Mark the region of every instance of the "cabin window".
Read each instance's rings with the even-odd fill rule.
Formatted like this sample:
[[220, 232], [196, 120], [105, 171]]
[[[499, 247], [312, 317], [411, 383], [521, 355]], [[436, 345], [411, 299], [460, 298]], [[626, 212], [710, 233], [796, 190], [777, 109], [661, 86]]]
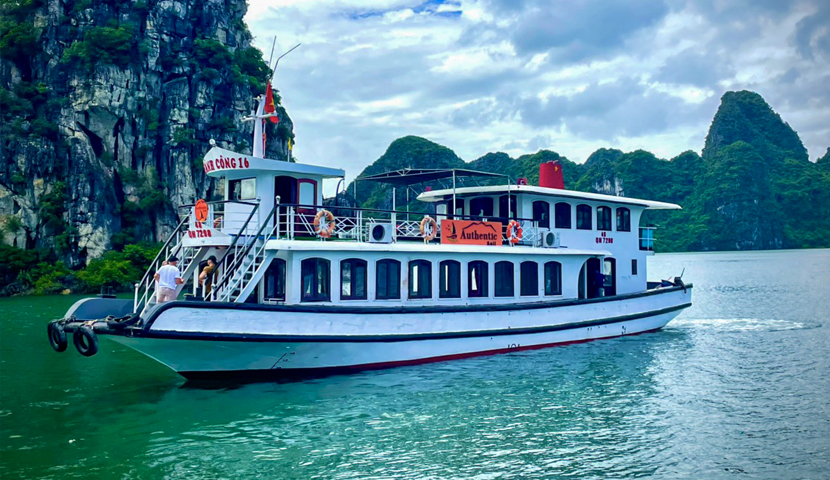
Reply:
[[535, 296], [539, 294], [538, 283], [538, 263], [531, 261], [527, 261], [520, 264], [520, 292], [521, 296]]
[[330, 301], [330, 264], [329, 260], [318, 258], [310, 258], [302, 261], [301, 265], [302, 289], [302, 296], [301, 301], [306, 302]]
[[468, 264], [468, 296], [472, 298], [480, 298], [488, 296], [488, 263], [483, 261], [473, 261]]
[[453, 206], [453, 201], [451, 200], [448, 202], [448, 211], [452, 211], [453, 215], [462, 216], [464, 215], [464, 203], [465, 203], [463, 199], [456, 199], [454, 208], [449, 208]]
[[571, 204], [563, 202], [555, 203], [555, 228], [560, 229], [572, 229], [572, 221]]
[[622, 232], [631, 232], [630, 219], [630, 210], [624, 207], [620, 207], [616, 209], [616, 230]]
[[316, 205], [316, 190], [317, 184], [312, 180], [303, 179], [298, 181], [299, 188], [298, 201], [299, 205], [312, 206]]
[[544, 228], [550, 228], [550, 204], [545, 201], [534, 201], [533, 204], [533, 220], [537, 221], [539, 227]]
[[285, 291], [286, 263], [284, 259], [274, 259], [268, 267], [265, 273], [264, 295], [262, 296], [267, 300], [285, 300]]
[[580, 204], [582, 205], [577, 205], [576, 210], [577, 216], [576, 228], [583, 230], [592, 230], [592, 208], [588, 205]]
[[432, 297], [431, 286], [431, 262], [424, 260], [415, 260], [409, 262], [409, 299], [427, 299]]
[[363, 300], [367, 299], [367, 262], [360, 259], [346, 259], [341, 262], [340, 274], [341, 276], [341, 300]]
[[606, 206], [597, 207], [597, 230], [604, 231], [611, 231], [612, 225], [611, 208]]
[[379, 260], [376, 264], [376, 299], [400, 299], [400, 281], [401, 265], [399, 261], [389, 259]]
[[499, 217], [504, 218], [516, 218], [517, 214], [517, 197], [514, 195], [504, 195], [499, 198]]
[[478, 197], [470, 200], [470, 215], [488, 218], [494, 217], [494, 205], [493, 198], [487, 197]]
[[494, 291], [496, 297], [510, 297], [514, 296], [514, 270], [513, 263], [508, 261], [502, 261], [495, 264], [495, 278]]
[[637, 259], [632, 259], [631, 262], [631, 275], [635, 276], [638, 275], [638, 268]]
[[439, 265], [440, 271], [439, 279], [440, 281], [439, 292], [439, 298], [460, 298], [460, 263], [457, 261], [451, 260], [441, 261]]
[[557, 295], [562, 295], [562, 268], [559, 262], [552, 261], [545, 263], [544, 268], [545, 296]]
[[247, 200], [256, 199], [256, 178], [247, 178], [245, 179], [231, 180], [229, 183], [229, 193], [228, 200]]

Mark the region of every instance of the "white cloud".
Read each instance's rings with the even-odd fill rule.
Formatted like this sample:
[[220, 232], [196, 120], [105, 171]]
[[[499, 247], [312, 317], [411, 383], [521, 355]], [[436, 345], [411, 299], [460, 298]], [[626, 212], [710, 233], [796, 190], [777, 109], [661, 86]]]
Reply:
[[[818, 18], [818, 0], [787, 6], [747, 3], [735, 7], [709, 0], [639, 1], [609, 10], [607, 2], [584, 0], [557, 5], [558, 12], [546, 3], [491, 0], [459, 1], [387, 1], [249, 0], [247, 23], [267, 57], [274, 35], [280, 51], [300, 42], [304, 45], [281, 62], [277, 82], [284, 104], [295, 123], [297, 142], [294, 152], [301, 161], [345, 168], [350, 179], [379, 157], [393, 140], [405, 135], [420, 135], [447, 146], [467, 161], [496, 150], [515, 156], [547, 147], [579, 163], [598, 148], [645, 149], [669, 158], [689, 149], [700, 151], [709, 125], [725, 88], [757, 90], [798, 132], [814, 159], [827, 149], [830, 64], [821, 53], [824, 31], [803, 19]], [[795, 37], [800, 24], [814, 29]]]

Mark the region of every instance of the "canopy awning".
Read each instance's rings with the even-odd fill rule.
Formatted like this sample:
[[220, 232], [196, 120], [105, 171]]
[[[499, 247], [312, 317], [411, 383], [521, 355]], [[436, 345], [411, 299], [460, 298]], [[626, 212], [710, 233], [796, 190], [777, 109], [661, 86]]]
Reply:
[[358, 177], [355, 181], [368, 181], [391, 184], [398, 186], [403, 186], [450, 178], [457, 179], [468, 177], [507, 178], [507, 175], [466, 169], [439, 169], [407, 168], [368, 176]]

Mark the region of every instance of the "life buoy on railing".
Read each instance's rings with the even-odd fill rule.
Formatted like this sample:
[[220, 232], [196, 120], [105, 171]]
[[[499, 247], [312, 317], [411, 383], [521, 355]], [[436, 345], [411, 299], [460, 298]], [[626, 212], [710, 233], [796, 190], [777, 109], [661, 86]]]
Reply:
[[313, 224], [316, 234], [322, 238], [330, 238], [335, 228], [335, 217], [331, 212], [325, 209], [321, 209], [315, 216]]
[[523, 233], [521, 224], [517, 220], [512, 220], [508, 223], [507, 230], [507, 235], [509, 243], [514, 244], [514, 245], [518, 243], [522, 240]]
[[437, 235], [437, 222], [428, 215], [424, 217], [420, 223], [420, 227], [419, 229], [425, 243], [432, 241]]

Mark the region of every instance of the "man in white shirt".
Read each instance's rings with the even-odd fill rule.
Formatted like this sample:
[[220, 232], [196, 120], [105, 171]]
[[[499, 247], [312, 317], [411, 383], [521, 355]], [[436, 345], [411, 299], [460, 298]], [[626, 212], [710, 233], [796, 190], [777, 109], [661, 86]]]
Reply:
[[163, 266], [155, 273], [154, 277], [157, 283], [157, 302], [160, 303], [176, 299], [176, 292], [177, 286], [184, 283], [180, 272], [177, 266], [178, 259], [174, 256], [168, 259], [167, 264]]

